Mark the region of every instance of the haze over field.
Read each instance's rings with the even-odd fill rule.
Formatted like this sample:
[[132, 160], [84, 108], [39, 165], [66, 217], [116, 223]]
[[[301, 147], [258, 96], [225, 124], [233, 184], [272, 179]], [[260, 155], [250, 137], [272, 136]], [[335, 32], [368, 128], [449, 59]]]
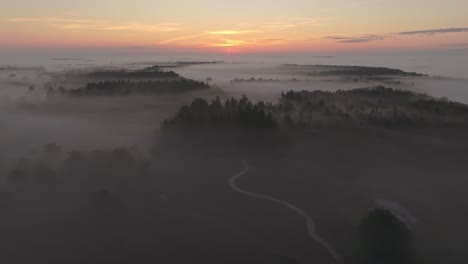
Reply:
[[2, 4], [0, 19], [0, 262], [9, 264], [52, 263], [217, 263], [242, 263], [459, 264], [468, 260], [467, 203], [468, 139], [468, 2], [463, 0], [433, 1], [330, 0], [326, 1], [172, 1], [38, 1], [19, 0]]

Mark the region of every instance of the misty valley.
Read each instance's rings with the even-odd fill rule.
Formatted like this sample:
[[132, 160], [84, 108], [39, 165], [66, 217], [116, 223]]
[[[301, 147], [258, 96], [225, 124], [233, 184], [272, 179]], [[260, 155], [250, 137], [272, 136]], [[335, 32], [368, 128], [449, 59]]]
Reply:
[[[42, 263], [346, 263], [356, 264], [466, 263], [468, 252], [466, 173], [468, 166], [468, 96], [457, 100], [456, 92], [445, 87], [467, 88], [467, 79], [440, 77], [383, 67], [214, 61], [173, 60], [101, 65], [76, 64], [72, 66], [1, 66], [0, 74], [0, 254], [9, 264]], [[68, 64], [67, 58], [56, 58], [54, 62]]]

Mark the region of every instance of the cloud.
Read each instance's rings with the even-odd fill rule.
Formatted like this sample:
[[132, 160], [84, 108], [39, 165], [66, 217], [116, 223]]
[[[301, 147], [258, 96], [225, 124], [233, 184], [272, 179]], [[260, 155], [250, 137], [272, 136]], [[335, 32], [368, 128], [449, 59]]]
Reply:
[[431, 35], [447, 33], [457, 33], [468, 32], [468, 28], [445, 28], [443, 29], [436, 29], [426, 30], [412, 31], [400, 32], [396, 34], [403, 35]]
[[97, 20], [93, 20], [73, 19], [68, 19], [52, 17], [20, 17], [18, 18], [13, 18], [6, 20], [9, 22], [56, 22], [77, 23], [92, 24], [97, 23], [103, 23], [106, 21]]
[[228, 39], [224, 38], [220, 39], [211, 39], [207, 42], [205, 46], [218, 47], [245, 47], [264, 46], [281, 45], [287, 43], [292, 40], [288, 38], [276, 37], [266, 37], [262, 38], [250, 38], [239, 40], [241, 39]]
[[203, 36], [205, 34], [193, 34], [195, 35], [184, 36], [173, 38], [161, 41], [159, 44], [162, 45], [168, 44], [181, 41], [188, 40]]
[[271, 45], [279, 45], [287, 43], [292, 39], [269, 35], [263, 36], [258, 35], [247, 37], [240, 35], [248, 33], [246, 31], [242, 32], [234, 31], [236, 32], [228, 31], [214, 31], [212, 32], [204, 32], [197, 34], [177, 37], [165, 40], [159, 42], [160, 45], [174, 44], [180, 46], [196, 46], [204, 48], [215, 47], [223, 48], [240, 47], [247, 47]]
[[209, 44], [209, 46], [220, 47], [232, 47], [241, 46], [249, 44], [250, 43], [246, 40], [228, 39], [220, 39], [215, 43]]
[[288, 30], [296, 28], [302, 28], [320, 25], [320, 21], [315, 18], [305, 17], [290, 17], [286, 18], [276, 18], [271, 21], [262, 23], [239, 23], [235, 25], [242, 29], [246, 28], [247, 29], [255, 29], [256, 32], [269, 32], [269, 33], [277, 31]]
[[224, 30], [222, 31], [208, 31], [205, 33], [212, 35], [233, 35], [246, 34], [255, 32], [256, 31], [248, 30]]
[[173, 23], [148, 24], [141, 23], [135, 22], [130, 22], [132, 23], [120, 24], [121, 25], [104, 26], [98, 29], [116, 31], [122, 30], [133, 31], [156, 32], [165, 32], [182, 31], [181, 24]]
[[300, 26], [316, 26], [320, 25], [320, 21], [314, 18], [304, 17], [298, 17], [293, 19], [294, 24]]
[[254, 39], [250, 42], [257, 44], [258, 45], [275, 45], [284, 44], [288, 42], [288, 39], [279, 37], [274, 37], [276, 38], [264, 38]]
[[17, 23], [24, 23], [33, 22], [45, 24], [49, 26], [65, 30], [69, 30], [90, 29], [106, 31], [131, 31], [154, 32], [167, 32], [180, 31], [184, 30], [181, 23], [162, 23], [152, 24], [137, 22], [116, 23], [112, 23], [108, 21], [96, 20], [70, 19], [51, 17], [22, 17], [18, 18], [12, 18], [7, 20], [8, 22]]
[[70, 30], [87, 29], [97, 29], [102, 25], [100, 24], [94, 24], [86, 23], [82, 24], [78, 23], [67, 23], [65, 24], [54, 24], [50, 26], [54, 26], [53, 27], [65, 30]]
[[385, 39], [387, 37], [380, 35], [373, 35], [353, 36], [340, 36], [335, 35], [331, 36], [328, 36], [324, 38], [326, 39], [335, 40], [336, 42], [341, 43], [366, 43]]

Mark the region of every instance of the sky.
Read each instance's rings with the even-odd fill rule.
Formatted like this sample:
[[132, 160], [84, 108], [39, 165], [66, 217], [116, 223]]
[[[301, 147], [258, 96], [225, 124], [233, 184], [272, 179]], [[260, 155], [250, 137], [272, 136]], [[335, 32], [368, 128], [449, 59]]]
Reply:
[[244, 52], [299, 52], [385, 50], [420, 50], [468, 48], [468, 0], [329, 0], [325, 1], [311, 0], [175, 0], [168, 1], [150, 0], [72, 0], [16, 0], [3, 2], [0, 11], [0, 47], [31, 48], [43, 47], [48, 48], [113, 48], [154, 49], [165, 51]]

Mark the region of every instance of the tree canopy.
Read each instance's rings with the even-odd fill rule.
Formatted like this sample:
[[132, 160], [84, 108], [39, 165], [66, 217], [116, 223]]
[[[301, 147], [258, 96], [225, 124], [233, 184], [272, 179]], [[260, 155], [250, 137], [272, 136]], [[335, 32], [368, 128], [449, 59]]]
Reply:
[[231, 98], [222, 103], [220, 98], [218, 97], [210, 102], [200, 98], [195, 100], [189, 105], [184, 106], [179, 110], [174, 118], [166, 120], [164, 124], [166, 128], [184, 125], [187, 126], [234, 126], [256, 128], [273, 128], [277, 127], [277, 123], [271, 111], [264, 102], [252, 103], [245, 95], [240, 99]]
[[406, 225], [390, 212], [384, 209], [375, 209], [363, 218], [358, 227], [359, 251], [359, 263], [366, 264], [372, 264], [376, 263], [385, 264], [407, 264], [411, 263], [412, 247], [412, 235], [411, 231]]
[[85, 86], [81, 88], [68, 90], [61, 88], [54, 92], [74, 96], [100, 96], [121, 95], [125, 95], [141, 93], [151, 94], [158, 93], [174, 93], [194, 91], [210, 88], [206, 83], [187, 79], [180, 79], [180, 80], [140, 81], [136, 82], [132, 81], [125, 81], [121, 80], [117, 81], [107, 81], [95, 83], [89, 83]]

